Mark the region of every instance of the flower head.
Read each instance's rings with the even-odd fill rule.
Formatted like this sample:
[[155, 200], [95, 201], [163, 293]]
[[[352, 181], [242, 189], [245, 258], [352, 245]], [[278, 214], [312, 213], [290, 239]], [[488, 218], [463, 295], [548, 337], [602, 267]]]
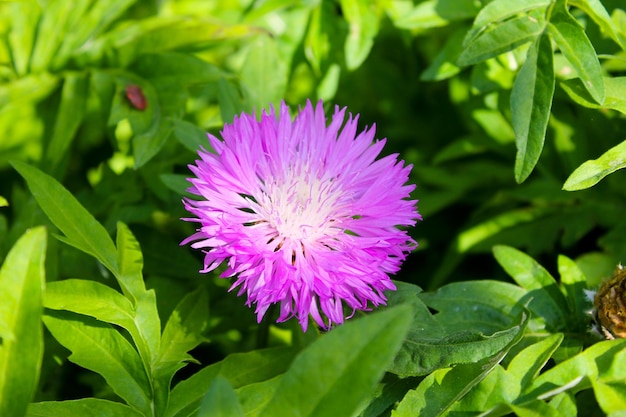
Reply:
[[344, 304], [353, 312], [386, 303], [384, 291], [396, 289], [388, 275], [396, 273], [407, 254], [416, 244], [399, 226], [411, 226], [421, 218], [416, 209], [416, 201], [407, 199], [414, 186], [406, 184], [411, 167], [397, 161], [397, 154], [377, 159], [386, 140], [374, 141], [375, 127], [357, 133], [357, 118], [350, 115], [345, 123], [345, 109], [337, 108], [328, 125], [321, 101], [314, 107], [309, 101], [292, 120], [286, 105], [282, 102], [278, 116], [272, 109], [257, 120], [254, 116], [243, 114], [224, 127], [221, 140], [209, 133], [208, 140], [215, 153], [199, 150], [200, 160], [189, 167], [196, 177], [190, 179], [190, 191], [199, 196], [200, 200], [184, 199], [185, 208], [196, 217], [184, 220], [200, 223], [197, 232], [182, 242], [204, 251], [204, 272], [212, 271], [224, 262], [228, 265], [221, 277], [236, 277], [231, 289], [239, 287], [238, 295], [247, 294], [247, 306], [255, 305], [258, 322], [272, 304], [280, 304], [279, 322], [295, 316], [306, 332], [309, 315], [323, 328], [344, 322]]

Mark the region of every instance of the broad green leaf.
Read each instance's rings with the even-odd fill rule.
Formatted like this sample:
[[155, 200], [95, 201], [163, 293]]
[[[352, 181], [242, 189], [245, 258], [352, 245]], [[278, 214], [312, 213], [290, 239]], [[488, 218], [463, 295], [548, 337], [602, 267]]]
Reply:
[[518, 183], [523, 182], [530, 174], [538, 161], [543, 148], [554, 93], [555, 79], [553, 63], [553, 53], [550, 39], [547, 34], [542, 34], [528, 51], [526, 61], [521, 68], [515, 81], [511, 95], [511, 104], [512, 122], [515, 133], [517, 151], [515, 165], [515, 178]]
[[474, 363], [469, 363], [458, 365], [450, 369], [440, 369], [426, 377], [415, 390], [409, 391], [393, 413], [392, 417], [415, 416], [437, 416], [444, 415], [448, 409], [460, 400], [486, 377], [499, 363], [509, 351], [521, 338], [528, 321], [528, 316], [523, 312], [516, 333], [508, 342], [490, 356], [484, 357]]
[[187, 121], [179, 119], [174, 119], [173, 121], [174, 130], [174, 134], [181, 144], [191, 151], [197, 153], [200, 149], [202, 147], [208, 150], [211, 150], [207, 137], [207, 133], [196, 125]]
[[283, 97], [287, 83], [288, 69], [286, 64], [280, 55], [278, 50], [278, 46], [275, 40], [268, 36], [259, 36], [250, 46], [241, 70], [241, 82], [245, 89], [247, 99], [251, 107], [259, 114], [271, 104], [277, 107]]
[[318, 339], [299, 354], [282, 378], [276, 393], [261, 414], [275, 417], [288, 416], [346, 416], [353, 415], [359, 406], [371, 395], [386, 369], [399, 349], [409, 327], [412, 314], [410, 306], [403, 305], [391, 308], [344, 324]]
[[517, 405], [511, 404], [510, 407], [516, 416], [523, 417], [568, 417], [558, 412], [560, 411], [546, 403], [540, 400], [535, 400], [528, 403], [521, 405]]
[[413, 31], [423, 31], [427, 29], [449, 25], [449, 21], [440, 14], [437, 10], [438, 2], [434, 0], [427, 0], [414, 5], [414, 1], [393, 1], [386, 10], [393, 23], [397, 28], [406, 29]]
[[579, 23], [568, 13], [566, 0], [558, 0], [554, 5], [548, 24], [548, 30], [563, 54], [572, 65], [582, 80], [584, 85], [597, 103], [603, 103], [605, 98], [605, 94], [602, 71], [597, 55], [591, 43]]
[[220, 362], [207, 366], [189, 378], [179, 383], [172, 389], [165, 417], [186, 417], [197, 411], [205, 394], [216, 377], [220, 375], [227, 379], [235, 390], [247, 385], [270, 379], [284, 372], [289, 366], [297, 351], [292, 348], [272, 348], [274, 349], [258, 350], [245, 353], [236, 353], [228, 356]]
[[83, 399], [63, 401], [51, 401], [30, 403], [25, 417], [128, 417], [145, 417], [145, 415], [126, 405], [120, 403], [102, 399], [90, 398], [83, 398]]
[[86, 107], [88, 82], [89, 81], [85, 73], [67, 72], [65, 77], [61, 94], [61, 98], [51, 140], [46, 155], [46, 160], [51, 166], [52, 173], [68, 150], [82, 122]]
[[462, 46], [466, 46], [488, 25], [493, 24], [518, 15], [527, 13], [532, 10], [542, 8], [546, 8], [550, 4], [550, 0], [518, 0], [513, 2], [509, 0], [495, 0], [486, 4], [477, 15], [474, 21], [471, 30], [468, 32]]
[[198, 413], [198, 417], [243, 417], [244, 413], [241, 405], [238, 400], [237, 395], [232, 387], [224, 377], [218, 376], [213, 381], [202, 402], [200, 409]]
[[529, 386], [543, 368], [544, 366], [562, 342], [564, 337], [562, 333], [555, 333], [525, 348], [512, 359], [507, 368], [507, 373], [523, 387]]
[[116, 249], [114, 243], [104, 227], [78, 202], [74, 196], [52, 177], [29, 165], [15, 160], [12, 165], [25, 179], [35, 199], [54, 225], [60, 229], [65, 235], [61, 240], [95, 257], [108, 269], [115, 274], [117, 273]]
[[563, 189], [569, 191], [574, 191], [586, 189], [592, 187], [605, 177], [610, 174], [622, 168], [626, 167], [626, 141], [624, 141], [610, 149], [596, 159], [587, 161], [582, 164], [571, 174], [563, 185]]
[[282, 375], [280, 375], [271, 379], [257, 383], [250, 384], [242, 387], [237, 390], [236, 391], [243, 410], [246, 417], [264, 417], [262, 411], [276, 393], [279, 386]]
[[346, 65], [348, 70], [353, 70], [359, 67], [368, 56], [379, 29], [380, 16], [378, 1], [368, 2], [363, 2], [359, 0], [340, 0], [342, 12], [345, 19], [349, 26], [349, 32], [346, 39], [345, 48]]
[[533, 41], [540, 36], [544, 30], [544, 23], [541, 19], [525, 15], [521, 15], [501, 23], [490, 26], [469, 42], [457, 60], [457, 65], [462, 66], [466, 66], [473, 65], [488, 59], [493, 58], [505, 52], [511, 51], [520, 46]]
[[619, 382], [610, 382], [606, 383], [601, 381], [591, 380], [596, 399], [602, 410], [608, 415], [611, 413], [626, 410], [626, 382], [623, 381]]
[[52, 311], [43, 316], [44, 323], [56, 340], [72, 352], [68, 359], [78, 365], [100, 374], [115, 393], [129, 404], [147, 415], [151, 409], [151, 388], [143, 365], [139, 356], [128, 341], [115, 329], [109, 325], [98, 321], [89, 317], [61, 311]]
[[0, 416], [19, 416], [23, 415], [29, 402], [31, 402], [37, 387], [44, 346], [41, 324], [42, 304], [42, 294], [45, 281], [45, 273], [44, 264], [47, 240], [46, 229], [41, 226], [29, 230], [17, 241], [7, 256], [0, 272]]
[[527, 293], [523, 300], [528, 302], [528, 308], [532, 311], [545, 319], [548, 325], [554, 330], [560, 330], [566, 328], [568, 321], [567, 315], [568, 309], [567, 303], [556, 282], [549, 272], [529, 256], [520, 251], [510, 247], [498, 245], [493, 248], [493, 252], [496, 259], [506, 272], [514, 279], [517, 284], [526, 289]]

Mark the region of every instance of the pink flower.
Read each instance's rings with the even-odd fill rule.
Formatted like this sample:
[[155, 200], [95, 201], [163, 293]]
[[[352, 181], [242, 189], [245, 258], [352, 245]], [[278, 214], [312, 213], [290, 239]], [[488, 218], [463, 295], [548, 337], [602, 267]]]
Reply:
[[292, 121], [286, 104], [282, 103], [279, 116], [272, 109], [258, 119], [245, 113], [223, 128], [221, 140], [209, 133], [208, 138], [214, 153], [201, 149], [196, 164], [188, 166], [196, 177], [190, 179], [190, 192], [199, 195], [199, 200], [184, 199], [185, 208], [196, 217], [184, 220], [200, 223], [197, 232], [181, 243], [204, 251], [204, 273], [211, 271], [226, 261], [227, 268], [220, 276], [237, 278], [230, 290], [239, 287], [238, 295], [247, 294], [247, 306], [255, 305], [259, 323], [271, 304], [280, 303], [279, 323], [295, 316], [306, 332], [309, 314], [323, 329], [344, 322], [344, 305], [353, 312], [386, 303], [385, 290], [396, 290], [388, 274], [396, 273], [409, 252], [417, 245], [400, 226], [413, 226], [421, 217], [416, 210], [416, 201], [408, 198], [415, 185], [406, 185], [411, 168], [393, 154], [377, 160], [386, 140], [374, 140], [375, 126], [357, 134], [357, 118], [350, 115], [344, 125], [345, 109], [337, 108], [328, 126], [321, 100], [314, 109], [309, 101]]

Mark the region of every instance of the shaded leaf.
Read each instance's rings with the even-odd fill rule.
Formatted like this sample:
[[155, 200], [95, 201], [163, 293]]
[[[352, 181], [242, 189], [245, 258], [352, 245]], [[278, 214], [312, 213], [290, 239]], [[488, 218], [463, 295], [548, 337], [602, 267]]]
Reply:
[[515, 178], [518, 183], [523, 182], [530, 174], [538, 161], [543, 148], [554, 92], [555, 80], [551, 42], [547, 34], [542, 34], [530, 48], [525, 62], [516, 77], [511, 95], [511, 106], [512, 122], [515, 133], [517, 151], [515, 165]]
[[140, 417], [145, 416], [129, 406], [120, 403], [102, 399], [90, 398], [83, 398], [83, 399], [63, 401], [51, 401], [32, 403], [29, 406], [25, 417], [57, 417], [61, 416], [66, 417]]
[[372, 393], [387, 367], [400, 347], [410, 323], [411, 309], [406, 305], [391, 308], [347, 323], [318, 339], [299, 354], [282, 378], [276, 393], [260, 415], [283, 416], [344, 416], [353, 415], [357, 409]]
[[24, 415], [27, 405], [31, 402], [37, 387], [44, 346], [41, 324], [42, 304], [42, 294], [45, 281], [45, 273], [44, 264], [47, 241], [46, 228], [38, 227], [29, 230], [17, 241], [7, 256], [0, 272], [0, 416], [19, 416]]
[[218, 376], [213, 381], [202, 402], [200, 409], [198, 413], [198, 417], [243, 417], [244, 413], [241, 405], [238, 400], [237, 395], [232, 387], [224, 377]]
[[178, 119], [174, 119], [173, 121], [174, 130], [174, 134], [181, 144], [194, 153], [198, 152], [202, 148], [210, 148], [207, 138], [207, 133], [194, 124], [184, 120]]

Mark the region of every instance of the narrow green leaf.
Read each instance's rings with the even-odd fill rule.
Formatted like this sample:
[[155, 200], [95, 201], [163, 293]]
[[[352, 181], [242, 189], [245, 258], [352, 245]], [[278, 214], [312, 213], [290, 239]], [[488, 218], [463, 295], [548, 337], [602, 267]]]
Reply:
[[564, 184], [563, 189], [569, 191], [574, 191], [586, 189], [592, 187], [605, 177], [610, 174], [618, 170], [626, 167], [626, 140], [607, 151], [598, 158], [593, 160], [589, 160], [580, 165], [568, 178]]
[[513, 338], [493, 355], [484, 358], [474, 363], [461, 364], [449, 369], [440, 369], [425, 378], [415, 390], [409, 391], [392, 414], [393, 417], [424, 416], [437, 416], [444, 415], [453, 405], [459, 401], [485, 378], [499, 363], [513, 346], [518, 343], [528, 322], [528, 317], [527, 313], [522, 313], [517, 328], [517, 332]]
[[561, 286], [566, 295], [571, 314], [570, 320], [578, 327], [572, 330], [579, 330], [584, 331], [584, 328], [588, 326], [588, 312], [592, 304], [587, 298], [584, 291], [587, 287], [587, 280], [584, 274], [575, 261], [563, 255], [559, 255], [558, 260], [558, 268], [561, 281]]
[[72, 194], [53, 178], [37, 169], [22, 162], [15, 161], [11, 164], [25, 179], [34, 197], [42, 209], [53, 223], [65, 234], [63, 241], [95, 257], [108, 269], [115, 274], [117, 273], [116, 250], [112, 240], [106, 230], [76, 199]]
[[518, 381], [522, 388], [529, 386], [543, 368], [552, 355], [560, 345], [564, 337], [562, 333], [555, 333], [525, 348], [512, 359], [507, 369], [507, 373], [511, 375], [515, 381]]
[[554, 93], [555, 79], [553, 63], [553, 53], [550, 39], [547, 34], [542, 34], [530, 48], [526, 60], [516, 78], [511, 95], [511, 108], [513, 128], [515, 132], [517, 152], [515, 166], [515, 178], [518, 183], [523, 182], [530, 174], [538, 161], [543, 148]]
[[556, 331], [563, 329], [567, 322], [567, 315], [568, 307], [565, 298], [558, 288], [555, 280], [545, 269], [529, 256], [520, 251], [510, 247], [499, 245], [493, 248], [493, 252], [496, 259], [503, 268], [515, 281], [519, 285], [528, 291], [524, 301], [529, 302], [528, 308], [535, 313], [544, 318], [549, 326]]
[[224, 377], [218, 376], [213, 381], [202, 402], [200, 409], [198, 413], [198, 417], [243, 417], [244, 413], [241, 405], [238, 400], [237, 395], [232, 387]]
[[41, 15], [41, 19], [38, 23], [38, 28], [36, 41], [34, 46], [30, 68], [31, 72], [42, 72], [50, 68], [50, 64], [63, 41], [67, 27], [67, 21], [73, 8], [73, 4], [60, 1], [51, 1], [46, 4]]
[[20, 416], [24, 414], [27, 406], [31, 401], [37, 387], [43, 353], [43, 334], [41, 326], [42, 302], [42, 294], [45, 281], [45, 271], [44, 264], [47, 240], [46, 229], [40, 226], [29, 230], [17, 241], [7, 256], [0, 272], [0, 416]]
[[117, 246], [117, 263], [119, 267], [118, 281], [120, 286], [127, 297], [134, 302], [138, 298], [144, 294], [146, 290], [142, 272], [143, 268], [143, 255], [139, 243], [126, 224], [118, 221], [117, 226], [116, 242]]
[[495, 0], [486, 4], [477, 15], [474, 21], [471, 29], [467, 34], [463, 42], [463, 46], [467, 46], [487, 25], [493, 24], [521, 14], [525, 14], [534, 9], [545, 8], [550, 4], [550, 0], [519, 0], [512, 2], [509, 0]]
[[566, 0], [558, 0], [554, 5], [549, 21], [548, 26], [549, 31], [562, 53], [572, 65], [582, 80], [585, 86], [596, 102], [600, 104], [604, 102], [605, 94], [602, 71], [597, 55], [591, 43], [579, 23], [568, 13]]
[[84, 398], [79, 400], [59, 401], [52, 401], [32, 403], [29, 406], [25, 417], [57, 417], [61, 416], [66, 417], [145, 417], [145, 415], [126, 405], [120, 403], [107, 400], [92, 398]]
[[86, 107], [87, 95], [87, 89], [89, 81], [86, 73], [67, 72], [65, 78], [61, 94], [61, 100], [59, 106], [52, 136], [46, 155], [46, 160], [51, 166], [50, 172], [54, 172], [54, 169], [60, 162], [70, 146], [82, 122]]
[[186, 380], [179, 383], [172, 389], [165, 417], [186, 417], [197, 411], [205, 394], [213, 381], [219, 375], [225, 377], [234, 389], [238, 389], [247, 385], [270, 379], [284, 372], [289, 366], [297, 352], [294, 348], [273, 348], [229, 355], [223, 361], [207, 366]]
[[[12, 58], [12, 63], [18, 76], [26, 76], [29, 72], [30, 63], [38, 29], [38, 23], [43, 9], [35, 2], [7, 2], [4, 10], [8, 9], [9, 21], [11, 25], [8, 31], [8, 43]], [[0, 107], [4, 104], [0, 101]]]
[[47, 73], [42, 73], [38, 74], [30, 74], [22, 78], [16, 80], [12, 82], [0, 85], [0, 108], [12, 104], [28, 101], [36, 102], [48, 96], [57, 86], [60, 80], [58, 76]]
[[174, 134], [181, 144], [183, 144], [186, 148], [195, 153], [202, 147], [205, 148], [210, 148], [207, 138], [207, 133], [196, 125], [187, 121], [179, 119], [173, 120]]
[[496, 25], [490, 26], [469, 42], [457, 60], [457, 65], [462, 66], [466, 66], [473, 65], [512, 50], [520, 46], [533, 41], [543, 33], [545, 23], [540, 19], [525, 15], [521, 15]]
[[346, 416], [353, 415], [357, 409], [372, 393], [387, 367], [399, 349], [408, 330], [412, 313], [409, 306], [404, 305], [391, 308], [345, 324], [319, 339], [302, 351], [282, 378], [276, 394], [261, 414], [275, 417], [288, 416]]
[[626, 34], [621, 33], [613, 22], [605, 7], [600, 0], [568, 0], [568, 4], [582, 9], [586, 14], [590, 16], [601, 29], [604, 34], [609, 36], [619, 45], [624, 49], [626, 49]]
[[68, 358], [78, 365], [95, 372], [101, 375], [116, 394], [123, 399], [130, 405], [148, 415], [151, 409], [151, 388], [143, 365], [139, 356], [127, 340], [116, 330], [110, 326], [89, 317], [61, 311], [49, 311], [43, 318], [44, 323], [56, 340], [73, 353]]
[[604, 77], [605, 95], [605, 99], [602, 104], [598, 104], [583, 84], [584, 83], [578, 78], [561, 81], [560, 85], [570, 97], [577, 103], [587, 108], [602, 109], [612, 109], [620, 112], [626, 114], [626, 77]]
[[[232, 123], [235, 116], [246, 110], [251, 110], [251, 106], [243, 102], [241, 95], [236, 86], [232, 83], [224, 78], [220, 78], [217, 84], [217, 95], [220, 108], [220, 112], [223, 123]], [[213, 149], [207, 145], [206, 134], [204, 140], [200, 143], [202, 147]], [[195, 153], [200, 148], [196, 147], [194, 150]]]
[[340, 2], [343, 15], [349, 26], [349, 32], [346, 39], [345, 48], [346, 65], [348, 70], [353, 70], [359, 67], [367, 57], [372, 47], [374, 39], [378, 32], [380, 19], [377, 2], [364, 2], [357, 0], [341, 0]]
[[272, 38], [268, 36], [259, 36], [256, 40], [252, 42], [242, 67], [241, 74], [241, 82], [245, 87], [246, 96], [251, 108], [255, 109], [258, 114], [272, 103], [276, 108], [283, 97], [287, 83], [288, 69], [286, 64], [280, 55], [276, 41]]

